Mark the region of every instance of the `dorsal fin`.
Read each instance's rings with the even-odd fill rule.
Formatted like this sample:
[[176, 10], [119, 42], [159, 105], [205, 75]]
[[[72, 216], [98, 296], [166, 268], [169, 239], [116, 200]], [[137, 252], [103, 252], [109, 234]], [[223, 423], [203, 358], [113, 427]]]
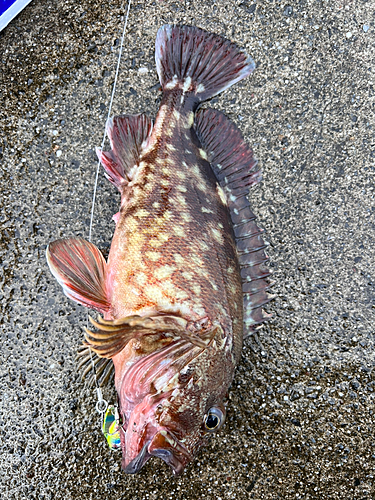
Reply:
[[106, 127], [107, 134], [109, 138], [112, 150], [108, 152], [103, 152], [99, 147], [96, 150], [97, 155], [105, 170], [107, 178], [121, 191], [122, 186], [126, 186], [128, 182], [132, 179], [134, 171], [138, 164], [143, 142], [149, 137], [152, 129], [152, 121], [143, 113], [138, 115], [126, 115], [116, 116], [108, 120]]
[[265, 244], [261, 236], [263, 231], [255, 224], [255, 216], [250, 208], [250, 204], [248, 200], [249, 188], [261, 180], [261, 173], [256, 167], [258, 162], [254, 159], [252, 150], [245, 142], [239, 129], [221, 112], [211, 109], [202, 109], [196, 114], [195, 123], [196, 134], [203, 147], [220, 186], [224, 192], [232, 220], [241, 272], [244, 296], [244, 333], [245, 337], [260, 324], [270, 317], [262, 311], [262, 307], [273, 298], [266, 292], [270, 285], [268, 278], [270, 273], [263, 265], [269, 259], [264, 250]]
[[106, 285], [106, 262], [103, 256], [97, 247], [93, 244], [81, 238], [69, 238], [57, 240], [49, 244], [46, 251], [46, 258], [52, 273], [62, 287], [64, 292], [68, 297], [81, 304], [87, 307], [95, 309], [100, 312], [107, 312], [112, 308], [107, 296]]

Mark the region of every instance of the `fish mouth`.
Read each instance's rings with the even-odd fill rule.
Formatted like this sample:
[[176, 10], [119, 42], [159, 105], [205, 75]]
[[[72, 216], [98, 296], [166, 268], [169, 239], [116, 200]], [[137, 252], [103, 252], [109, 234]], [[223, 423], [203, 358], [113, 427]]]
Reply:
[[150, 455], [158, 457], [165, 461], [172, 469], [175, 475], [181, 474], [186, 466], [193, 458], [191, 454], [171, 432], [165, 429], [158, 432], [154, 437], [148, 448]]
[[123, 459], [123, 461], [122, 466], [125, 473], [130, 474], [134, 474], [138, 472], [145, 464], [151, 456], [148, 452], [148, 447], [151, 441], [147, 441], [142, 448], [138, 455], [125, 466], [125, 459]]
[[192, 460], [192, 456], [188, 451], [169, 430], [162, 429], [154, 435], [153, 440], [147, 440], [143, 445], [139, 453], [130, 462], [126, 456], [122, 459], [122, 467], [125, 473], [130, 474], [134, 474], [138, 472], [152, 456], [160, 458], [164, 461], [171, 467], [174, 474], [177, 475], [181, 474], [188, 463]]

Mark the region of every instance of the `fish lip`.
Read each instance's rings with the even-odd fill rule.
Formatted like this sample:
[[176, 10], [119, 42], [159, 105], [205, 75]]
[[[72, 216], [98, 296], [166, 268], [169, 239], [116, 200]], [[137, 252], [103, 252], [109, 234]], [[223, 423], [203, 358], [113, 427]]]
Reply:
[[174, 474], [178, 475], [182, 473], [188, 463], [192, 460], [193, 456], [191, 454], [180, 442], [171, 431], [167, 431], [166, 429], [163, 429], [156, 433], [148, 447], [148, 453], [152, 456], [160, 458], [168, 464], [172, 469]]
[[125, 473], [130, 474], [136, 474], [145, 464], [149, 459], [151, 456], [148, 452], [148, 447], [151, 441], [147, 441], [143, 446], [141, 450], [138, 455], [125, 466], [124, 465], [124, 461], [123, 459], [122, 467]]
[[184, 470], [187, 464], [191, 461], [193, 457], [188, 451], [170, 431], [161, 430], [163, 432], [157, 432], [151, 440], [146, 441], [138, 455], [125, 466], [125, 461], [123, 458], [122, 467], [126, 474], [137, 474], [140, 470], [152, 456], [154, 456], [161, 459], [169, 465], [175, 475], [180, 475]]
[[153, 450], [152, 455], [153, 456], [160, 458], [165, 462], [171, 467], [173, 472], [175, 475], [179, 475], [183, 472], [185, 465], [178, 460], [177, 457], [175, 457], [171, 451], [163, 449], [155, 449], [157, 450]]

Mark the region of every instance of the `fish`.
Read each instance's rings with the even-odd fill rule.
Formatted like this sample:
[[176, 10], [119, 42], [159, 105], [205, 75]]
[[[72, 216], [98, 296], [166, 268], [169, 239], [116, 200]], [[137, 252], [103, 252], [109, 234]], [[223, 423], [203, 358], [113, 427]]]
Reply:
[[222, 112], [209, 108], [200, 108], [201, 104], [251, 74], [256, 66], [253, 59], [233, 43], [223, 37], [193, 26], [165, 25], [157, 33], [155, 49], [156, 66], [163, 94], [154, 124], [146, 114], [116, 116], [108, 120], [106, 129], [111, 145], [111, 151], [96, 150], [108, 180], [121, 192], [120, 210], [114, 216], [116, 225], [107, 261], [92, 242], [75, 237], [57, 240], [49, 244], [46, 255], [50, 270], [69, 298], [99, 313], [98, 319], [90, 318], [91, 326], [85, 329], [85, 338], [81, 353], [83, 366], [89, 371], [91, 354], [95, 355], [99, 379], [108, 381], [112, 368], [122, 423], [119, 429], [122, 457], [121, 465], [125, 473], [137, 473], [151, 457], [158, 457], [170, 466], [174, 474], [180, 474], [225, 421], [227, 393], [241, 355], [243, 340], [270, 317], [262, 308], [272, 297], [269, 292], [270, 282], [262, 230], [257, 225], [248, 198], [250, 187], [261, 181], [261, 174], [251, 148], [246, 143], [239, 129]]

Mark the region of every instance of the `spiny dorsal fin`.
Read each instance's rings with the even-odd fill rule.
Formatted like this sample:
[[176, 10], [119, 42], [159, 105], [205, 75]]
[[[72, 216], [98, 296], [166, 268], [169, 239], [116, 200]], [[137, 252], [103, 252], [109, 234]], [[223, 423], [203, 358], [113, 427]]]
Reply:
[[99, 316], [97, 321], [90, 317], [90, 321], [97, 331], [93, 331], [85, 328], [85, 345], [90, 347], [98, 356], [106, 358], [112, 358], [122, 350], [130, 340], [148, 335], [163, 334], [174, 337], [178, 337], [204, 349], [208, 347], [215, 336], [218, 328], [211, 326], [202, 328], [198, 331], [194, 331], [192, 324], [180, 317], [174, 316], [164, 316], [142, 317], [137, 315], [114, 320], [105, 320]]
[[96, 150], [97, 155], [105, 170], [107, 179], [111, 182], [121, 191], [122, 186], [126, 186], [128, 182], [132, 179], [134, 171], [138, 164], [143, 142], [149, 137], [152, 129], [152, 121], [143, 113], [138, 115], [124, 115], [114, 117], [108, 120], [106, 128], [108, 136], [110, 140], [112, 150], [108, 152], [103, 152], [99, 147]]
[[46, 256], [48, 264], [52, 273], [63, 288], [64, 293], [70, 298], [79, 303], [87, 307], [95, 309], [100, 312], [107, 312], [112, 308], [107, 297], [106, 284], [106, 263], [104, 258], [99, 249], [93, 244], [81, 238], [69, 238], [54, 241], [48, 245], [46, 252]]
[[224, 192], [232, 220], [243, 284], [244, 300], [244, 335], [247, 336], [249, 331], [255, 330], [256, 326], [271, 317], [262, 311], [262, 306], [274, 298], [267, 293], [270, 284], [267, 278], [271, 273], [263, 267], [268, 258], [264, 251], [265, 245], [261, 235], [263, 231], [255, 224], [255, 216], [250, 208], [250, 204], [248, 200], [249, 188], [261, 180], [261, 172], [256, 169], [257, 163], [253, 156], [252, 150], [245, 142], [239, 129], [221, 112], [211, 109], [202, 109], [196, 114], [195, 123], [196, 134], [203, 147], [220, 186]]

